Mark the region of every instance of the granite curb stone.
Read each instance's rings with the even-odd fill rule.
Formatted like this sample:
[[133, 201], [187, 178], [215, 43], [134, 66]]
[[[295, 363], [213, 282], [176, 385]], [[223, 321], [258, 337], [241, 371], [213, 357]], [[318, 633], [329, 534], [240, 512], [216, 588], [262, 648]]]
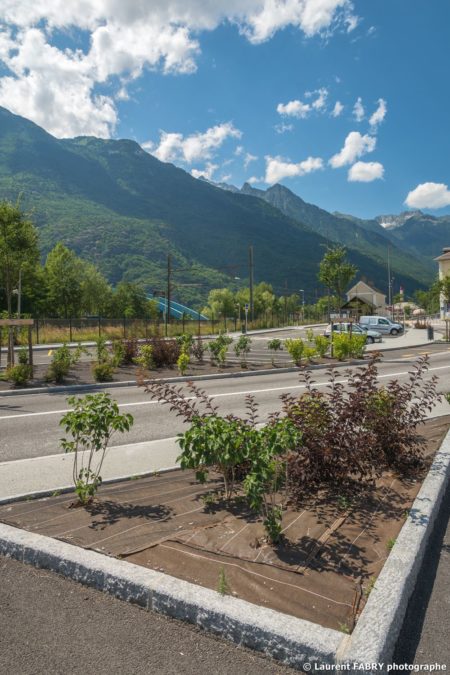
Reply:
[[135, 603], [146, 609], [193, 623], [203, 629], [267, 654], [291, 666], [299, 668], [305, 663], [333, 663], [342, 635], [336, 631], [228, 596], [222, 596], [216, 592], [167, 575], [163, 573], [148, 569], [41, 535], [24, 531], [8, 525], [0, 524], [0, 553], [36, 567], [48, 569], [86, 585], [92, 586], [126, 601]]
[[436, 454], [431, 467], [424, 481], [405, 522], [369, 597], [368, 601], [344, 650], [340, 652], [341, 662], [376, 663], [390, 663], [406, 612], [410, 598], [417, 582], [428, 541], [432, 533], [434, 523], [439, 513], [441, 503], [450, 480], [450, 430]]

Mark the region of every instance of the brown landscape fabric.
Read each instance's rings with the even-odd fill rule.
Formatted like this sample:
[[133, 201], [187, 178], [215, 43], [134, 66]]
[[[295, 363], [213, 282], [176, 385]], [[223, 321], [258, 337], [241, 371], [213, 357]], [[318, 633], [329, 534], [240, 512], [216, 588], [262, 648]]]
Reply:
[[[217, 590], [221, 579], [222, 590], [248, 601], [336, 629], [351, 629], [400, 530], [425, 473], [418, 479], [402, 479], [392, 474], [385, 474], [375, 486], [357, 497], [322, 492], [296, 509], [289, 507], [283, 517], [283, 542], [275, 548], [264, 543], [264, 531], [260, 517], [249, 510], [243, 497], [238, 495], [229, 505], [217, 498], [213, 504], [205, 505], [201, 495], [220, 492], [222, 480], [214, 475], [206, 485], [198, 485], [193, 472], [172, 471], [164, 474], [102, 487], [95, 501], [88, 508], [73, 507], [74, 497], [68, 494], [29, 502], [20, 502], [0, 507], [0, 518], [3, 522], [114, 556]], [[427, 440], [427, 457], [432, 457], [450, 425], [450, 415], [426, 422], [421, 432]]]

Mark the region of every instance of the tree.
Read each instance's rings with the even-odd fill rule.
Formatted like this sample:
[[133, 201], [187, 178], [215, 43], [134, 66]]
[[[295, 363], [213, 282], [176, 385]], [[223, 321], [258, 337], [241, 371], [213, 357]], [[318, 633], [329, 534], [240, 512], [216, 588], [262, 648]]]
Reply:
[[82, 304], [82, 283], [84, 271], [84, 262], [76, 256], [74, 252], [66, 247], [62, 243], [58, 243], [50, 252], [47, 257], [44, 269], [47, 287], [47, 294], [50, 313], [54, 315], [62, 316], [66, 318], [77, 316], [81, 314]]
[[94, 265], [88, 263], [84, 263], [83, 277], [81, 285], [82, 299], [82, 309], [85, 314], [90, 315], [106, 316], [110, 311], [113, 297], [112, 288], [105, 278]]
[[427, 314], [434, 314], [439, 312], [440, 302], [441, 282], [437, 277], [431, 286], [428, 291], [420, 290], [415, 291], [414, 296], [414, 301], [418, 304], [420, 308], [424, 309]]
[[223, 316], [226, 325], [226, 318], [235, 315], [235, 305], [236, 305], [234, 296], [231, 290], [226, 288], [220, 289], [212, 289], [208, 296], [208, 304], [205, 310], [210, 316], [214, 316], [216, 318]]
[[19, 203], [13, 204], [5, 200], [0, 202], [0, 272], [5, 290], [8, 318], [12, 318], [12, 300], [13, 290], [19, 281], [19, 276], [35, 266], [39, 260], [38, 239], [37, 231], [33, 224], [20, 210]]
[[123, 317], [131, 319], [136, 318], [152, 318], [156, 312], [156, 305], [154, 301], [148, 299], [144, 288], [139, 284], [125, 281], [121, 281], [117, 286], [113, 295], [113, 313], [115, 317]]
[[440, 291], [447, 306], [450, 304], [450, 276], [446, 275], [443, 279], [441, 279], [439, 284], [440, 290]]
[[325, 286], [336, 294], [339, 300], [340, 305], [342, 305], [345, 290], [357, 272], [357, 268], [346, 259], [346, 249], [342, 246], [336, 246], [327, 250], [320, 264], [318, 278]]

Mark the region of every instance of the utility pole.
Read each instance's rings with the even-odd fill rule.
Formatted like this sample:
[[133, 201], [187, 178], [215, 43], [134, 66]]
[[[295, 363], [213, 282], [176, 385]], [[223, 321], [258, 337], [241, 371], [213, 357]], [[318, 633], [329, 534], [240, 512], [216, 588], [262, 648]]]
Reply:
[[166, 309], [165, 336], [168, 337], [168, 327], [170, 323], [170, 318], [171, 296], [171, 254], [169, 253], [167, 257], [167, 282], [166, 305]]
[[390, 259], [390, 244], [388, 244], [387, 257], [388, 282], [388, 304], [390, 308], [391, 319], [392, 317], [392, 282], [391, 278]]
[[18, 292], [18, 301], [17, 312], [17, 316], [20, 320], [21, 316], [21, 305], [22, 285], [22, 267], [20, 267], [19, 270]]
[[250, 309], [250, 316], [252, 323], [254, 319], [254, 306], [253, 295], [254, 273], [253, 250], [253, 246], [249, 246], [249, 287], [250, 295], [249, 299]]

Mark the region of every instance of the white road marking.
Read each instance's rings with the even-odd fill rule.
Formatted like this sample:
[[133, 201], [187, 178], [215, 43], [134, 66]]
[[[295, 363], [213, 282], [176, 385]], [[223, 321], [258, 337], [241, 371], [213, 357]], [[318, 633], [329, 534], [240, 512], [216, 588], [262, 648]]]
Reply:
[[[300, 389], [305, 389], [306, 385], [302, 384], [300, 385], [287, 385], [279, 387], [274, 387], [241, 391], [224, 392], [215, 394], [210, 394], [208, 397], [214, 399], [233, 396], [244, 396], [252, 394], [265, 393], [270, 393], [278, 391], [288, 391]], [[22, 413], [10, 415], [0, 416], [0, 420], [17, 419], [21, 418], [60, 414], [66, 414], [70, 409], [63, 409], [65, 410], [45, 411], [30, 413]], [[135, 407], [147, 405], [155, 405], [162, 404], [162, 401], [150, 400], [152, 401], [141, 401], [119, 404], [119, 408]], [[403, 371], [401, 372], [378, 375], [377, 379], [396, 378], [396, 377], [408, 375], [410, 371]], [[441, 370], [450, 369], [450, 365], [429, 368], [427, 372], [432, 372]], [[313, 386], [317, 388], [328, 386], [330, 381], [324, 382], [315, 382]], [[346, 379], [336, 380], [336, 383], [346, 384], [350, 380]], [[193, 400], [198, 397], [185, 397], [189, 400]]]

